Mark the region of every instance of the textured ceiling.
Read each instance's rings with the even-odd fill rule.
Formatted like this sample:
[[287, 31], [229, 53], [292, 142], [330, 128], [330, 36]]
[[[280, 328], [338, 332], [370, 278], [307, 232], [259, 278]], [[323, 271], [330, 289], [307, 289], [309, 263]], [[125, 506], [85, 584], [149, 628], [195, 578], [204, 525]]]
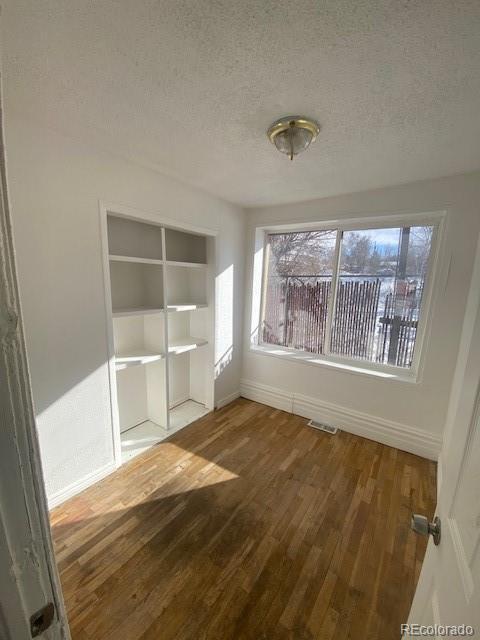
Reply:
[[[2, 12], [6, 107], [10, 110], [95, 146], [136, 160], [244, 206], [296, 201], [480, 169], [480, 0], [472, 0], [156, 0], [5, 0]], [[275, 150], [264, 134], [271, 121], [285, 114], [305, 114], [318, 120], [322, 128], [316, 143], [293, 163]]]

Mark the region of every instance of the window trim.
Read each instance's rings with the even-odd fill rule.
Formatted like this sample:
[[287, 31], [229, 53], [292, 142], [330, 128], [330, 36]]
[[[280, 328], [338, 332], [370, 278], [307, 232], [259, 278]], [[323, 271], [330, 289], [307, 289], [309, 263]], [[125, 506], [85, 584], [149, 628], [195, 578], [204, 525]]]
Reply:
[[[250, 333], [249, 340], [249, 350], [254, 353], [281, 358], [315, 366], [325, 366], [334, 370], [376, 377], [386, 380], [397, 380], [417, 383], [421, 381], [430, 325], [430, 319], [439, 277], [439, 260], [447, 211], [434, 211], [436, 212], [387, 214], [366, 217], [344, 218], [302, 223], [261, 225], [255, 228], [255, 242], [254, 261], [257, 253], [261, 250], [261, 277], [259, 282], [254, 263], [253, 276], [253, 288], [260, 286], [260, 303], [257, 310], [253, 310], [253, 294], [252, 297], [252, 327], [256, 326], [257, 330]], [[332, 279], [335, 284], [330, 294], [331, 298], [328, 308], [327, 327], [329, 334], [325, 336], [325, 345], [331, 332], [338, 285], [339, 254], [341, 245], [342, 232], [353, 230], [389, 228], [423, 225], [433, 226], [432, 240], [417, 330], [412, 366], [408, 369], [394, 365], [372, 362], [331, 353], [315, 354], [291, 348], [261, 342], [261, 327], [265, 301], [265, 291], [267, 279], [267, 270], [268, 248], [267, 237], [269, 233], [282, 233], [318, 230], [338, 230], [336, 241]]]

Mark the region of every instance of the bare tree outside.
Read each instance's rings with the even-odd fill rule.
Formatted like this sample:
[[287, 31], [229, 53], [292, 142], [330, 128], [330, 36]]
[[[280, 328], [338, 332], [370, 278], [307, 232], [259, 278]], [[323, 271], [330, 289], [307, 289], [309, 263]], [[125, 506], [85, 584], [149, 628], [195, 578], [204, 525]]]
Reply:
[[410, 243], [409, 248], [407, 262], [407, 274], [414, 274], [421, 275], [425, 278], [427, 271], [428, 262], [432, 240], [433, 231], [433, 227], [425, 226], [421, 227], [411, 227]]
[[344, 269], [354, 274], [370, 273], [375, 272], [381, 267], [382, 257], [379, 252], [376, 245], [369, 236], [363, 235], [358, 232], [354, 231], [349, 233], [342, 246], [342, 260]]
[[336, 235], [336, 231], [312, 231], [269, 235], [270, 253], [270, 268], [275, 275], [280, 276], [307, 275], [311, 274], [322, 275], [332, 274]]

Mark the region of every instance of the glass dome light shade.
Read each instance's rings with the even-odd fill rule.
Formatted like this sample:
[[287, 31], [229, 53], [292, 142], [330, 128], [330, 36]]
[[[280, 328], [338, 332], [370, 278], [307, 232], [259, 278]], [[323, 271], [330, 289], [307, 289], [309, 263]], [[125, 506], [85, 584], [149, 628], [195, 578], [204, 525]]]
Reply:
[[306, 149], [316, 138], [319, 132], [319, 127], [317, 123], [304, 117], [296, 116], [291, 116], [277, 120], [272, 124], [267, 133], [270, 140], [280, 152], [288, 155], [291, 159]]
[[274, 144], [279, 151], [290, 156], [295, 155], [305, 150], [310, 144], [314, 135], [308, 130], [295, 127], [291, 127], [277, 134], [274, 139]]

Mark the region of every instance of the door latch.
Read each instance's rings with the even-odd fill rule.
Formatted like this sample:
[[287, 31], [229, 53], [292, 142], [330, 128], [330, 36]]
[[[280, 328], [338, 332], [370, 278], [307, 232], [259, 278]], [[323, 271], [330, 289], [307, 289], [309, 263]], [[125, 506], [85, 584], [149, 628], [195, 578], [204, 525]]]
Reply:
[[411, 529], [418, 534], [426, 536], [432, 535], [435, 546], [439, 544], [441, 539], [441, 523], [440, 519], [437, 515], [432, 522], [429, 522], [427, 517], [417, 514], [412, 514], [411, 523]]
[[32, 639], [38, 636], [50, 627], [51, 623], [53, 622], [55, 610], [52, 602], [49, 602], [43, 607], [35, 613], [30, 617], [30, 627]]

